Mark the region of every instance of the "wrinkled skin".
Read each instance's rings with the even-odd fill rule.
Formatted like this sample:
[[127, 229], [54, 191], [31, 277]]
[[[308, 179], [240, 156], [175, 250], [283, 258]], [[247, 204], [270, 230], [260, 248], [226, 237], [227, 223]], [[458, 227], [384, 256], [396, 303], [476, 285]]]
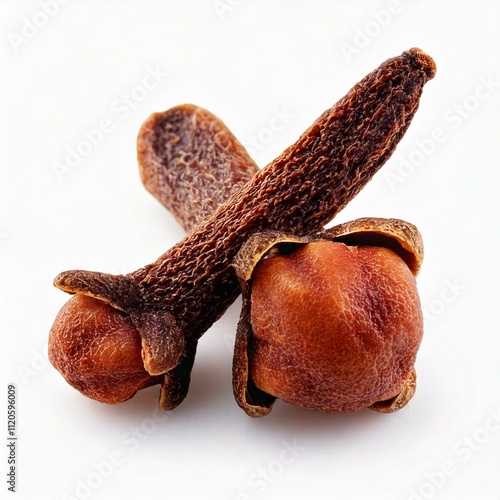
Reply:
[[252, 278], [251, 311], [252, 337], [250, 348], [250, 376], [256, 386], [264, 392], [290, 403], [314, 410], [332, 413], [351, 412], [396, 396], [401, 390], [413, 367], [423, 332], [423, 321], [415, 279], [405, 262], [388, 248], [365, 246], [347, 246], [342, 243], [324, 241], [307, 244], [289, 255], [275, 256], [262, 260], [255, 269]]
[[[418, 49], [411, 49], [387, 61], [357, 84], [344, 98], [320, 116], [298, 141], [254, 177], [179, 243], [151, 264], [125, 276], [118, 276], [80, 270], [61, 272], [53, 283], [63, 291], [78, 295], [68, 303], [68, 316], [62, 311], [57, 318], [49, 339], [51, 360], [71, 384], [94, 399], [109, 402], [126, 399], [138, 388], [155, 382], [134, 371], [138, 364], [120, 356], [121, 348], [111, 347], [100, 326], [94, 330], [95, 338], [101, 338], [105, 356], [112, 361], [122, 358], [126, 363], [125, 369], [109, 370], [101, 364], [101, 351], [97, 348], [96, 366], [111, 374], [109, 388], [126, 373], [137, 374], [137, 382], [109, 401], [108, 390], [101, 395], [90, 371], [92, 347], [76, 351], [76, 364], [70, 356], [65, 360], [71, 366], [63, 367], [64, 357], [57, 347], [71, 353], [70, 332], [85, 338], [89, 333], [86, 326], [78, 333], [71, 324], [84, 325], [92, 321], [78, 294], [102, 298], [104, 323], [111, 327], [110, 338], [118, 331], [138, 331], [142, 341], [142, 360], [150, 373], [165, 373], [160, 408], [173, 409], [187, 394], [189, 375], [199, 337], [219, 318], [238, 295], [238, 284], [231, 265], [243, 242], [257, 232], [271, 229], [305, 235], [319, 230], [354, 197], [391, 155], [410, 124], [418, 105], [424, 84], [435, 75], [435, 65], [431, 58]], [[124, 325], [122, 311], [127, 311], [134, 320], [135, 329]], [[128, 347], [130, 343], [118, 341], [115, 345]], [[83, 370], [81, 378], [76, 375], [76, 366]], [[81, 312], [74, 306], [79, 304], [84, 306]], [[169, 164], [164, 157], [160, 163]], [[95, 309], [93, 301], [89, 313]]]
[[116, 403], [124, 401], [133, 396], [138, 390], [161, 382], [162, 377], [152, 376], [145, 370], [141, 354], [141, 339], [127, 315], [102, 301], [88, 296], [77, 294], [64, 305], [57, 316], [49, 335], [49, 360], [60, 372], [69, 384], [88, 397], [104, 403]]
[[[221, 120], [202, 108], [187, 103], [150, 116], [143, 125], [138, 141], [140, 175], [144, 185], [181, 223], [187, 232], [192, 230], [240, 187], [251, 179], [258, 169], [244, 148]], [[144, 365], [140, 334], [132, 324], [129, 316], [102, 300], [77, 293], [62, 309], [57, 316], [49, 336], [49, 359], [70, 385], [92, 399], [105, 403], [116, 403], [127, 400], [142, 388], [164, 382], [163, 377], [149, 375]], [[161, 154], [165, 162], [158, 162], [148, 156], [151, 152], [148, 146], [166, 150]], [[148, 143], [149, 133], [154, 137], [153, 144]]]

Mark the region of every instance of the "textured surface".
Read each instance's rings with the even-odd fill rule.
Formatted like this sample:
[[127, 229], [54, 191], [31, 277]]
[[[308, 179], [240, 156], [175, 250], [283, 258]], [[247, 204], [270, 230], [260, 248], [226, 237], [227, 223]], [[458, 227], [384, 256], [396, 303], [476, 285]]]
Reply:
[[238, 294], [237, 281], [230, 265], [242, 244], [253, 233], [267, 229], [277, 230], [302, 235], [318, 230], [329, 221], [357, 194], [389, 157], [409, 125], [417, 109], [423, 86], [434, 73], [434, 62], [428, 57], [415, 49], [387, 61], [352, 88], [346, 96], [324, 114], [291, 146], [278, 158], [256, 174], [254, 178], [180, 243], [168, 251], [154, 263], [132, 274], [133, 279], [141, 284], [144, 306], [169, 310], [188, 337], [199, 336], [221, 315]]
[[337, 225], [324, 231], [324, 238], [347, 243], [351, 245], [362, 244], [376, 246], [383, 246], [392, 250], [400, 256], [405, 262], [413, 274], [417, 276], [420, 270], [424, 255], [424, 248], [421, 235], [416, 226], [406, 221], [393, 218], [375, 218], [363, 217]]
[[[138, 500], [148, 497], [214, 500], [290, 500], [294, 499], [391, 500], [500, 500], [500, 315], [500, 210], [499, 126], [500, 82], [498, 26], [500, 3], [492, 1], [373, 2], [331, 1], [207, 1], [198, 8], [184, 0], [140, 2], [32, 2], [4, 1], [3, 94], [2, 196], [1, 250], [3, 307], [0, 317], [5, 382], [19, 384], [19, 492], [12, 500], [58, 500], [83, 497], [87, 480], [92, 491], [87, 500]], [[259, 143], [252, 157], [261, 168], [292, 144], [320, 113], [381, 62], [415, 45], [433, 56], [438, 66], [436, 77], [425, 86], [417, 114], [394, 154], [359, 195], [334, 219], [333, 224], [362, 216], [398, 217], [417, 223], [425, 240], [425, 260], [417, 280], [427, 325], [417, 361], [419, 387], [412, 401], [399, 412], [386, 416], [367, 410], [337, 416], [314, 412], [278, 401], [267, 418], [253, 421], [234, 402], [229, 374], [240, 298], [200, 340], [188, 396], [175, 411], [159, 413], [155, 407], [159, 385], [140, 391], [131, 399], [118, 405], [97, 404], [71, 388], [53, 367], [43, 361], [48, 332], [60, 306], [71, 297], [51, 285], [59, 271], [79, 268], [126, 273], [152, 261], [184, 235], [180, 225], [141, 186], [135, 162], [135, 135], [148, 115], [188, 101], [213, 111], [246, 143], [267, 127], [275, 109], [293, 115], [268, 144]], [[59, 183], [51, 167], [103, 117], [112, 118], [115, 129]], [[110, 108], [113, 101], [139, 84], [149, 65], [157, 65], [171, 73], [124, 118]], [[59, 3], [60, 11], [15, 53], [6, 37], [23, 34], [24, 18]], [[124, 460], [101, 483], [92, 464], [105, 462], [116, 449]], [[421, 150], [438, 127], [445, 131], [428, 156]], [[473, 94], [481, 82], [491, 83], [491, 93], [481, 85], [479, 105]], [[33, 368], [37, 373], [25, 375], [18, 368]], [[344, 56], [343, 46], [351, 47], [350, 58]], [[217, 16], [216, 4], [226, 9]]]
[[[239, 293], [237, 282], [231, 263], [243, 243], [253, 233], [267, 229], [303, 234], [318, 230], [351, 200], [391, 155], [416, 112], [424, 83], [434, 76], [435, 68], [433, 60], [418, 49], [411, 49], [400, 56], [388, 60], [351, 89], [346, 96], [325, 113], [291, 146], [279, 157], [258, 173], [211, 216], [206, 219], [180, 243], [169, 250], [155, 262], [127, 276], [138, 288], [137, 304], [127, 310], [142, 339], [145, 367], [155, 373], [173, 370], [192, 349], [191, 345], [219, 318]], [[83, 287], [80, 273], [79, 288], [73, 287], [71, 271], [56, 277], [55, 284], [66, 290], [92, 294], [94, 276], [90, 273]], [[162, 326], [171, 325], [161, 340], [157, 333]], [[156, 359], [156, 353], [164, 354], [162, 359]], [[182, 342], [177, 342], [180, 331], [183, 337]]]
[[209, 216], [239, 188], [249, 181], [258, 170], [257, 166], [249, 156], [245, 149], [220, 119], [204, 109], [190, 104], [184, 104], [159, 113], [152, 114], [143, 124], [138, 136], [137, 145], [139, 168], [141, 179], [146, 189], [170, 210], [186, 231], [193, 229], [205, 218]]
[[[73, 271], [70, 283], [58, 285], [69, 293], [84, 290], [68, 301], [56, 317], [49, 336], [49, 359], [72, 386], [87, 396], [105, 403], [114, 403], [126, 400], [138, 390], [153, 384], [162, 383], [160, 406], [173, 407], [178, 404], [180, 395], [186, 392], [197, 343], [191, 343], [176, 373], [170, 373], [167, 377], [150, 375], [143, 366], [141, 338], [129, 315], [120, 311], [137, 309], [140, 295], [132, 280], [119, 276], [83, 271]], [[167, 207], [188, 230], [226, 200], [242, 184], [249, 180], [258, 169], [243, 147], [219, 119], [204, 109], [191, 105], [181, 105], [161, 113], [156, 113], [147, 120], [141, 130], [138, 141], [141, 179], [151, 194]], [[141, 321], [150, 341], [152, 360], [164, 360], [166, 354], [179, 353], [184, 349], [182, 331], [175, 337], [176, 321], [169, 323], [170, 315], [143, 314], [135, 320]], [[157, 162], [156, 150], [162, 150], [161, 162]], [[153, 363], [149, 371], [155, 371]]]
[[81, 295], [77, 295], [66, 303], [58, 315], [50, 332], [49, 345], [49, 358], [54, 367], [58, 369], [68, 382], [83, 394], [93, 399], [107, 403], [121, 402], [133, 396], [138, 389], [161, 382], [161, 377], [151, 377], [145, 370], [140, 356], [141, 342], [127, 315], [109, 306], [100, 300]]
[[[388, 413], [402, 408], [413, 396], [416, 384], [413, 366], [423, 331], [423, 319], [414, 277], [418, 274], [423, 255], [423, 245], [421, 235], [415, 226], [401, 219], [361, 218], [334, 226], [322, 232], [301, 237], [275, 232], [258, 233], [245, 242], [233, 264], [243, 291], [243, 305], [236, 337], [233, 362], [233, 393], [238, 404], [249, 416], [256, 417], [267, 415], [277, 397], [297, 405], [329, 413], [352, 411], [367, 406], [376, 411]], [[315, 251], [327, 243], [326, 251]]]
[[414, 364], [423, 331], [423, 320], [414, 277], [402, 259], [389, 249], [370, 246], [347, 246], [343, 243], [320, 241], [302, 246], [290, 255], [269, 257], [258, 264], [252, 277], [251, 314], [252, 336], [249, 347], [250, 377], [258, 388], [289, 403], [324, 412], [350, 412], [369, 406], [377, 401], [389, 399], [399, 394]]

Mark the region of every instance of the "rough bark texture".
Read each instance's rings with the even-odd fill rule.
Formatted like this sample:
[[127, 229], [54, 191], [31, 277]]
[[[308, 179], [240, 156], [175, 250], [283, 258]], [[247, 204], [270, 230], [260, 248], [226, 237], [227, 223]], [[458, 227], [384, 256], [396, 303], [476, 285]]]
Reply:
[[[424, 84], [434, 76], [435, 66], [431, 58], [418, 49], [412, 49], [399, 56], [388, 60], [351, 89], [346, 96], [324, 114], [291, 146], [280, 156], [255, 176], [178, 244], [165, 253], [154, 263], [124, 277], [130, 291], [125, 302], [113, 290], [103, 299], [128, 312], [142, 339], [145, 368], [153, 374], [170, 371], [180, 364], [193, 343], [219, 318], [239, 293], [237, 278], [231, 264], [241, 246], [253, 233], [270, 229], [301, 235], [317, 231], [340, 211], [372, 177], [390, 156], [409, 125], [417, 109]], [[54, 283], [65, 291], [92, 294], [95, 286], [93, 273], [75, 275], [72, 271], [58, 275]], [[96, 285], [102, 290], [102, 275]]]
[[137, 145], [140, 176], [145, 187], [154, 196], [173, 214], [186, 231], [193, 229], [204, 219], [209, 216], [239, 188], [248, 182], [259, 169], [249, 156], [246, 150], [220, 119], [204, 109], [190, 104], [184, 104], [159, 113], [153, 113], [142, 126], [138, 138]]
[[347, 95], [319, 118], [298, 140], [268, 166], [257, 173], [255, 177], [183, 240], [152, 264], [132, 274], [133, 280], [139, 284], [144, 303], [155, 304], [155, 308], [168, 307], [180, 328], [188, 335], [199, 336], [222, 314], [239, 292], [231, 263], [245, 240], [255, 232], [270, 229], [302, 235], [317, 231], [328, 222], [354, 197], [391, 155], [400, 139], [408, 127], [417, 109], [423, 86], [434, 73], [433, 62], [419, 51], [413, 50], [387, 61], [351, 89]]
[[[79, 293], [67, 302], [58, 315], [49, 334], [49, 359], [71, 385], [85, 395], [103, 403], [121, 402], [134, 395], [137, 390], [155, 384], [162, 384], [159, 406], [165, 409], [176, 407], [187, 390], [197, 342], [192, 342], [179, 367], [166, 375], [152, 376], [143, 368], [141, 339], [128, 314], [116, 309], [127, 309], [123, 304], [134, 304], [138, 293], [132, 281], [122, 276], [93, 273], [92, 290], [86, 289], [85, 294]], [[258, 169], [243, 147], [220, 119], [200, 107], [184, 104], [151, 116], [144, 124], [138, 139], [141, 178], [150, 193], [169, 209], [188, 231], [226, 200], [243, 184], [249, 181]], [[73, 272], [73, 282], [88, 280], [88, 272]], [[110, 299], [115, 307], [106, 304]], [[98, 301], [88, 295], [99, 297]]]

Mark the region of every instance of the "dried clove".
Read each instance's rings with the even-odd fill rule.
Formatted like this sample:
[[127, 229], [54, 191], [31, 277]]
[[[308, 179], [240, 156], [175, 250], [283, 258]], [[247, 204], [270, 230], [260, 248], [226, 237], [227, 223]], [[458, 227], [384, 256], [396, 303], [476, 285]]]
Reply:
[[[258, 169], [243, 147], [220, 119], [204, 109], [190, 104], [184, 104], [150, 116], [143, 126], [139, 142], [140, 176], [147, 190], [171, 212], [188, 232], [212, 212], [242, 185], [249, 181]], [[62, 308], [51, 330], [49, 338], [49, 359], [72, 386], [87, 396], [100, 402], [115, 403], [127, 400], [139, 390], [163, 382], [164, 376], [152, 376], [145, 370], [141, 352], [141, 340], [128, 315], [110, 306], [104, 301], [78, 292]], [[152, 154], [149, 148], [154, 147], [163, 149], [163, 163], [148, 161]]]
[[246, 150], [220, 119], [205, 109], [191, 104], [184, 104], [172, 108], [165, 112], [153, 113], [142, 125], [138, 140], [138, 158], [140, 177], [145, 188], [169, 210], [187, 232], [199, 225], [203, 220], [210, 215], [235, 192], [249, 181], [258, 170], [257, 166], [249, 156]]
[[[170, 410], [181, 402], [187, 393], [189, 378], [198, 339], [222, 314], [238, 294], [238, 282], [231, 263], [245, 241], [253, 234], [270, 229], [301, 236], [317, 231], [334, 217], [363, 187], [390, 156], [409, 125], [417, 109], [423, 86], [436, 73], [433, 60], [419, 49], [411, 49], [400, 56], [388, 60], [351, 89], [338, 103], [321, 115], [303, 135], [279, 157], [255, 176], [178, 244], [161, 256], [156, 262], [124, 276], [84, 271], [68, 271], [56, 277], [54, 285], [69, 293], [78, 293], [94, 297], [127, 314], [141, 338], [144, 366], [151, 375], [164, 375], [159, 407]], [[150, 148], [155, 156], [148, 161], [165, 162], [160, 151]], [[138, 138], [147, 141], [150, 135]]]
[[418, 274], [423, 257], [422, 239], [415, 226], [397, 219], [363, 218], [336, 226], [323, 232], [305, 237], [273, 233], [256, 234], [244, 244], [235, 261], [235, 269], [241, 281], [243, 296], [242, 314], [238, 325], [233, 362], [233, 389], [237, 403], [249, 416], [258, 417], [269, 414], [276, 398], [309, 409], [331, 413], [351, 412], [367, 407], [380, 412], [396, 412], [409, 401], [415, 392], [415, 375], [414, 364], [423, 333], [423, 319], [414, 276]]

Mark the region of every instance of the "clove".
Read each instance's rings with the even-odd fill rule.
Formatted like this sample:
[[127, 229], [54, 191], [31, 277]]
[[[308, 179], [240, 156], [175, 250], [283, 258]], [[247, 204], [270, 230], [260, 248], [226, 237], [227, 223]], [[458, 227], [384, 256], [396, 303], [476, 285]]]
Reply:
[[[388, 60], [358, 83], [338, 103], [321, 115], [301, 137], [281, 155], [258, 173], [180, 242], [153, 263], [127, 275], [112, 275], [87, 271], [66, 271], [55, 278], [55, 285], [68, 293], [87, 295], [108, 303], [113, 308], [126, 314], [141, 338], [142, 352], [145, 369], [153, 376], [164, 375], [159, 405], [163, 409], [173, 409], [186, 395], [198, 339], [222, 314], [239, 293], [237, 279], [231, 264], [242, 245], [253, 234], [270, 229], [302, 236], [319, 230], [337, 214], [372, 177], [391, 155], [410, 123], [417, 109], [424, 84], [434, 76], [435, 66], [431, 58], [418, 49], [411, 49], [400, 56]], [[153, 147], [149, 149], [153, 156], [139, 156], [139, 161], [165, 162], [162, 151]], [[141, 133], [139, 139], [149, 142], [151, 135]], [[64, 321], [71, 323], [72, 318], [67, 316]]]
[[[203, 108], [189, 104], [184, 104], [150, 116], [141, 129], [138, 144], [141, 180], [148, 191], [174, 215], [187, 232], [209, 215], [235, 191], [251, 179], [258, 169], [243, 147], [221, 120]], [[111, 404], [127, 400], [139, 390], [163, 382], [165, 377], [152, 375], [145, 370], [141, 353], [142, 349], [140, 337], [127, 314], [92, 296], [77, 293], [62, 308], [55, 321], [49, 336], [49, 359], [71, 385], [85, 395], [98, 401]], [[163, 162], [150, 161], [156, 154], [151, 151], [152, 146], [162, 150]], [[179, 384], [188, 383], [183, 379], [179, 379]]]

